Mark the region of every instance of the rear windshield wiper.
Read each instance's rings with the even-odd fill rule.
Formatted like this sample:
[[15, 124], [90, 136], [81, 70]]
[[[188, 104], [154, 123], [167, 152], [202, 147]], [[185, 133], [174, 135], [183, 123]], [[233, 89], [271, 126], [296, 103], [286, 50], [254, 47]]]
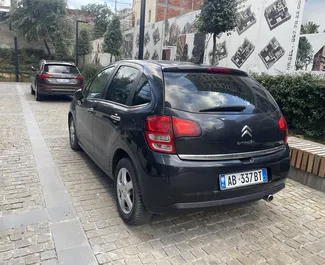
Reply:
[[246, 109], [246, 107], [242, 105], [238, 105], [236, 106], [219, 106], [206, 109], [203, 109], [198, 112], [238, 112], [242, 111]]

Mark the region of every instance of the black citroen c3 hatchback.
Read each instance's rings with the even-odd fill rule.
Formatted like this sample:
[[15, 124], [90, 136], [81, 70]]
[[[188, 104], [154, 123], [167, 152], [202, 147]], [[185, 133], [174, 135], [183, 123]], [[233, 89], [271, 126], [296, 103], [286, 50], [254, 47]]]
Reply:
[[274, 194], [285, 187], [285, 181], [289, 168], [289, 148], [287, 144], [288, 131], [286, 121], [272, 96], [257, 82], [244, 72], [237, 70], [172, 62], [121, 61], [107, 67], [98, 73], [84, 89], [76, 92], [69, 113], [70, 145], [75, 151], [81, 147], [115, 182], [117, 197], [117, 206], [122, 218], [129, 224], [139, 224], [147, 220], [151, 213], [190, 209], [201, 209], [263, 199], [272, 200]]

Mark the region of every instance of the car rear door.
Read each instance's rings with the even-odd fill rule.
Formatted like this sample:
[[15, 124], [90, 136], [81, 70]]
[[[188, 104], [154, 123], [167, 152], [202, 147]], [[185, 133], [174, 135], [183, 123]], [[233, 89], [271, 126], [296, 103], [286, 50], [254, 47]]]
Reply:
[[121, 64], [112, 79], [108, 88], [104, 99], [99, 102], [96, 108], [96, 112], [93, 125], [94, 144], [96, 159], [107, 171], [110, 171], [110, 164], [109, 164], [111, 152], [111, 147], [120, 135], [126, 141], [127, 134], [122, 133], [128, 130], [134, 128], [134, 108], [130, 107], [131, 103], [131, 98], [134, 92], [134, 89], [140, 79], [142, 71], [141, 67], [135, 64]]
[[196, 122], [201, 127], [201, 135], [198, 137], [183, 137], [175, 141], [177, 152], [181, 158], [187, 159], [202, 160], [215, 157], [224, 156], [224, 158], [235, 159], [237, 154], [280, 148], [283, 146], [285, 135], [284, 131], [279, 130], [279, 120], [281, 116], [280, 110], [271, 95], [261, 86], [255, 81], [246, 75], [237, 73], [212, 71], [210, 72], [200, 70], [197, 71], [193, 70], [189, 72], [183, 71], [179, 72], [167, 69], [164, 73], [165, 85], [165, 96], [166, 114], [170, 116], [178, 117]]
[[77, 135], [82, 146], [88, 152], [92, 155], [94, 151], [93, 144], [93, 131], [92, 133], [93, 125], [93, 120], [98, 102], [102, 98], [108, 81], [113, 68], [111, 67], [103, 70], [95, 76], [91, 82], [87, 86], [83, 93], [84, 93], [84, 98], [76, 103], [76, 127]]

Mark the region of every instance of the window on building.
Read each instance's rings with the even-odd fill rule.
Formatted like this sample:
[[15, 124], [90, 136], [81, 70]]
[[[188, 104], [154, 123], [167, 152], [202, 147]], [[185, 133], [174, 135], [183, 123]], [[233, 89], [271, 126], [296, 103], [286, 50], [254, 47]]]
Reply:
[[148, 21], [150, 24], [151, 20], [151, 10], [149, 10], [148, 15]]

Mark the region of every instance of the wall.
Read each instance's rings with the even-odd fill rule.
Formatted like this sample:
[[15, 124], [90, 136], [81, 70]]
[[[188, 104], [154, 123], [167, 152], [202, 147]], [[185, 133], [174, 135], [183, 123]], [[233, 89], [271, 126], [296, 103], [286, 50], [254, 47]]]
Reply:
[[[218, 65], [228, 67], [241, 69], [247, 71], [276, 73], [280, 71], [292, 71], [294, 68], [299, 39], [299, 34], [303, 13], [305, 0], [248, 0], [241, 14], [239, 26], [231, 35], [223, 33], [218, 36], [217, 43], [217, 51]], [[177, 17], [147, 25], [145, 31], [145, 42], [144, 55], [145, 59], [156, 60], [160, 59], [198, 62], [203, 52], [203, 64], [210, 64], [212, 52], [212, 39], [210, 34], [205, 35], [197, 32], [196, 25], [196, 21], [199, 10]], [[124, 58], [137, 58], [139, 32], [139, 28], [137, 27], [124, 33]], [[96, 45], [101, 47], [101, 41], [96, 39]], [[97, 52], [98, 57], [104, 56]]]
[[[0, 48], [14, 48], [14, 36], [15, 36], [14, 32], [9, 29], [9, 25], [6, 23], [2, 24], [0, 24]], [[19, 49], [23, 48], [38, 49], [43, 49], [45, 50], [43, 43], [38, 43], [36, 42], [32, 43], [28, 43], [24, 41], [21, 37], [18, 37], [18, 47]]]

